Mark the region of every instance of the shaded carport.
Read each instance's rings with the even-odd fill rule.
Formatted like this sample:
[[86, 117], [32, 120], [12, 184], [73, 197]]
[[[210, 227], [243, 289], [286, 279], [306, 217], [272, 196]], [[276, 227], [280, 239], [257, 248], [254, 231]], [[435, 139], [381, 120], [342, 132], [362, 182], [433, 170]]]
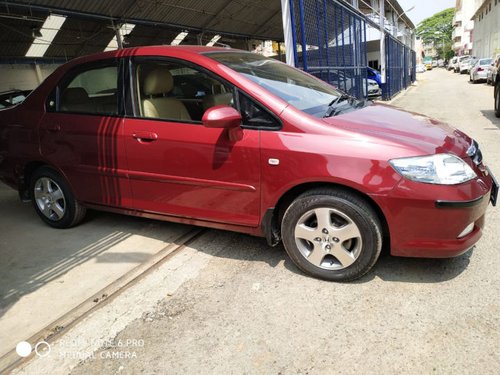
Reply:
[[125, 46], [161, 44], [169, 44], [181, 30], [189, 32], [182, 44], [206, 44], [216, 35], [220, 35], [219, 43], [226, 44], [239, 48], [245, 47], [248, 40], [264, 40], [283, 41], [281, 6], [280, 1], [216, 0], [208, 2], [194, 1], [180, 1], [164, 2], [149, 0], [117, 1], [104, 0], [76, 1], [44, 0], [38, 1], [3, 1], [0, 6], [0, 28], [2, 32], [0, 43], [8, 47], [0, 49], [0, 58], [18, 58], [25, 55], [31, 43], [35, 40], [34, 33], [49, 14], [58, 14], [68, 17], [43, 57], [69, 59], [74, 57], [104, 50], [115, 34], [115, 30], [124, 22], [137, 25], [125, 38]]

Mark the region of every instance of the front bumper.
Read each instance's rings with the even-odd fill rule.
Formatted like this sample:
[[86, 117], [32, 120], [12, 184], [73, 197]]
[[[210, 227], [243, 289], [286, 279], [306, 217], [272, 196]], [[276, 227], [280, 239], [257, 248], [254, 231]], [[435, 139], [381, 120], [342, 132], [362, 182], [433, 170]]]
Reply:
[[369, 98], [378, 97], [382, 95], [382, 90], [379, 88], [369, 89], [368, 92], [368, 96]]
[[381, 207], [386, 217], [389, 229], [391, 248], [391, 254], [398, 256], [436, 258], [445, 258], [457, 256], [469, 250], [481, 237], [485, 221], [485, 214], [490, 201], [494, 181], [487, 169], [477, 170], [478, 178], [462, 184], [452, 186], [424, 184], [402, 179], [393, 191], [385, 197], [377, 196], [372, 197]]

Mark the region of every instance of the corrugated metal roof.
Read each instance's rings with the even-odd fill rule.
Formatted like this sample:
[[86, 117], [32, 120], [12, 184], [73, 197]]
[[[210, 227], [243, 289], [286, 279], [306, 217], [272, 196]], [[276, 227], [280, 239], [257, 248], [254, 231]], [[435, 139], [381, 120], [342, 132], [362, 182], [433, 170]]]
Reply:
[[[209, 1], [189, 0], [131, 0], [127, 1], [105, 0], [20, 0], [12, 3], [61, 9], [78, 12], [90, 13], [127, 20], [142, 20], [165, 23], [170, 25], [231, 34], [238, 34], [256, 38], [279, 40], [283, 39], [281, 17], [274, 17], [281, 12], [281, 0], [213, 0]], [[265, 33], [261, 33], [261, 28], [265, 29]], [[280, 22], [270, 23], [276, 20]]]
[[66, 21], [62, 26], [60, 31], [47, 51], [45, 56], [53, 58], [60, 58], [69, 59], [74, 57], [103, 51], [106, 46], [116, 33], [106, 23], [101, 21], [86, 20], [68, 17]]
[[[182, 44], [206, 44], [217, 34], [223, 35], [219, 43], [225, 43], [237, 48], [246, 48], [246, 39], [267, 39], [282, 40], [281, 11], [281, 0], [213, 0], [209, 1], [187, 0], [130, 0], [126, 1], [108, 0], [22, 0], [0, 2], [0, 45], [0, 58], [23, 57], [33, 41], [32, 29], [41, 25], [22, 18], [26, 16], [40, 18], [42, 24], [50, 12], [63, 14], [68, 17], [44, 57], [67, 59], [104, 50], [115, 34], [112, 26], [120, 22], [135, 21], [137, 26], [126, 39], [126, 46], [169, 44], [181, 30], [190, 31]], [[1, 15], [11, 15], [19, 18], [15, 21]]]
[[[0, 2], [0, 58], [24, 56], [33, 41], [32, 28], [41, 25], [32, 19], [39, 17], [43, 21], [50, 12], [64, 14], [68, 18], [44, 56], [51, 58], [63, 58], [67, 59], [104, 50], [114, 35], [113, 24], [124, 22], [135, 23], [136, 27], [127, 38], [128, 46], [163, 44], [169, 44], [181, 30], [188, 30], [189, 34], [181, 44], [198, 44], [198, 38], [205, 44], [216, 34], [222, 35], [221, 43], [225, 43], [237, 48], [247, 48], [246, 39], [283, 40], [281, 0], [212, 0], [208, 1], [190, 0], [20, 0]], [[403, 12], [396, 0], [385, 0], [395, 8], [399, 15]], [[14, 15], [20, 19], [13, 20], [5, 16]], [[403, 13], [402, 18], [407, 20], [407, 16]]]

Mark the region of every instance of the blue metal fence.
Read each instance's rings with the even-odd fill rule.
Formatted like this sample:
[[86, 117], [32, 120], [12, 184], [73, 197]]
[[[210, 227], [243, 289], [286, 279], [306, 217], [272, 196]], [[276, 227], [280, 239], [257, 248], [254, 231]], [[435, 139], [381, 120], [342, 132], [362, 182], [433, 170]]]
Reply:
[[[367, 69], [368, 62], [367, 55], [367, 19], [337, 0], [290, 0], [295, 65], [300, 68], [359, 98], [366, 98], [368, 92]], [[408, 87], [415, 79], [416, 56], [414, 51], [386, 32], [385, 36], [386, 46], [386, 84], [382, 85], [382, 94], [384, 99], [388, 100], [404, 88]]]
[[358, 98], [366, 97], [367, 89], [367, 81], [366, 26], [364, 18], [336, 1], [332, 0], [290, 0], [292, 13], [292, 30], [295, 37], [295, 62], [297, 66]]
[[411, 49], [389, 34], [385, 34], [386, 60], [386, 83], [382, 88], [383, 99], [388, 100], [402, 90], [407, 88], [416, 78], [416, 54]]

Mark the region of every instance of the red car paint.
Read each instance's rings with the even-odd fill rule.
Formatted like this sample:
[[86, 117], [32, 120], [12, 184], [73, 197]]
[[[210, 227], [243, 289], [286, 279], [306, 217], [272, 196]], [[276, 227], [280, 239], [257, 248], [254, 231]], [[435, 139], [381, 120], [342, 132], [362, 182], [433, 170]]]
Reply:
[[[468, 136], [444, 124], [420, 115], [377, 104], [345, 114], [324, 119], [319, 119], [302, 112], [247, 78], [202, 53], [224, 49], [200, 47], [162, 47], [128, 49], [75, 59], [57, 70], [20, 105], [0, 112], [0, 179], [14, 188], [25, 188], [27, 170], [37, 165], [46, 164], [55, 168], [64, 176], [78, 200], [88, 207], [146, 217], [236, 231], [261, 236], [266, 234], [266, 210], [288, 202], [298, 193], [309, 187], [326, 184], [342, 185], [360, 193], [374, 205], [385, 223], [392, 255], [421, 257], [448, 257], [463, 253], [479, 240], [493, 181], [483, 165], [476, 166], [466, 152], [472, 141]], [[126, 116], [96, 116], [45, 111], [47, 99], [57, 84], [69, 70], [83, 63], [112, 58], [124, 59], [138, 56], [160, 56], [177, 58], [201, 66], [226, 80], [262, 104], [282, 122], [281, 130], [264, 131], [238, 128], [237, 137], [227, 135], [232, 130], [185, 123], [151, 120]], [[452, 153], [466, 161], [478, 175], [476, 179], [454, 186], [422, 184], [402, 178], [388, 163], [389, 159], [433, 154], [442, 152]], [[462, 208], [436, 208], [436, 201], [470, 201], [485, 197], [478, 205]], [[458, 240], [457, 235], [471, 222], [475, 223], [473, 232]]]

